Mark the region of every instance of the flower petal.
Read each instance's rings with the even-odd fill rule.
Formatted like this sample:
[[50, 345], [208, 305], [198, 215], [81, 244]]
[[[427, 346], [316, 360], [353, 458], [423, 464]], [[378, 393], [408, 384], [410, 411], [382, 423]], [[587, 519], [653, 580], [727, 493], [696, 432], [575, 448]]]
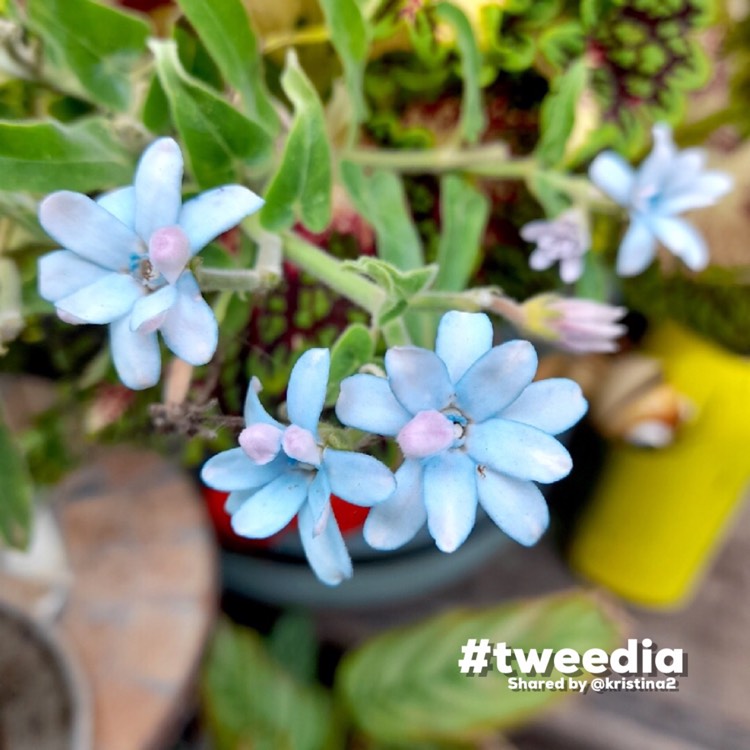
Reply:
[[197, 283], [191, 272], [184, 272], [176, 285], [178, 294], [174, 303], [169, 309], [160, 329], [168, 348], [181, 359], [193, 365], [199, 366], [207, 363], [214, 355], [218, 342], [218, 325], [212, 309], [202, 297]]
[[445, 363], [436, 353], [416, 347], [392, 347], [385, 354], [385, 368], [388, 374], [390, 386], [394, 394], [403, 407], [412, 414], [425, 410], [440, 410], [448, 405], [453, 395], [453, 387]]
[[549, 510], [545, 499], [538, 487], [531, 482], [507, 477], [487, 469], [483, 474], [477, 475], [477, 486], [479, 501], [492, 520], [509, 536], [522, 545], [529, 546], [535, 544], [549, 526]]
[[590, 165], [589, 172], [589, 177], [601, 190], [612, 198], [617, 203], [624, 206], [629, 203], [630, 194], [635, 182], [635, 174], [631, 166], [620, 156], [612, 151], [605, 151], [597, 156]]
[[456, 383], [473, 364], [492, 347], [493, 337], [492, 324], [488, 316], [482, 313], [469, 313], [450, 311], [441, 318], [438, 329], [435, 350], [439, 358], [445, 363], [451, 382]]
[[656, 242], [652, 231], [643, 219], [633, 216], [630, 226], [624, 236], [619, 248], [617, 259], [616, 271], [618, 275], [625, 277], [637, 275], [646, 269], [653, 259], [655, 254]]
[[159, 380], [161, 365], [160, 351], [157, 335], [153, 333], [142, 333], [130, 330], [130, 316], [126, 315], [110, 324], [110, 337], [111, 351], [114, 365], [121, 380], [126, 386], [134, 390], [141, 390], [155, 385]]
[[137, 330], [143, 333], [156, 331], [163, 322], [168, 311], [177, 299], [177, 289], [172, 285], [167, 285], [156, 291], [146, 295], [137, 300], [133, 307], [130, 323], [132, 330]]
[[261, 422], [256, 422], [243, 429], [238, 437], [238, 441], [242, 449], [255, 465], [265, 465], [269, 463], [279, 455], [283, 433], [281, 429], [273, 425]]
[[96, 282], [110, 274], [109, 270], [83, 259], [69, 250], [58, 250], [46, 254], [38, 259], [38, 282], [40, 296], [49, 301], [54, 302], [61, 298], [68, 296]]
[[575, 257], [571, 258], [565, 258], [560, 261], [560, 277], [563, 282], [567, 284], [571, 284], [577, 281], [583, 273], [584, 267], [584, 262], [582, 257]]
[[325, 470], [319, 470], [316, 475], [310, 486], [307, 501], [314, 520], [313, 536], [318, 536], [324, 529], [331, 511], [330, 495], [331, 493], [330, 484]]
[[59, 191], [45, 198], [39, 206], [39, 220], [45, 231], [65, 248], [74, 252], [83, 258], [111, 270], [129, 270], [131, 257], [141, 255], [144, 251], [143, 244], [134, 232], [105, 209], [83, 194], [67, 191]]
[[456, 440], [455, 426], [443, 413], [432, 410], [419, 412], [404, 427], [398, 434], [396, 440], [406, 458], [425, 458], [442, 452], [451, 446]]
[[330, 353], [328, 349], [316, 348], [307, 351], [299, 358], [292, 370], [287, 391], [287, 409], [290, 421], [317, 436], [318, 424], [325, 400], [330, 364]]
[[135, 198], [135, 230], [146, 243], [156, 229], [177, 224], [182, 202], [181, 192], [182, 188], [183, 160], [178, 144], [172, 138], [160, 138], [151, 144], [144, 152], [140, 160], [134, 180]]
[[351, 561], [342, 536], [334, 516], [330, 514], [324, 528], [318, 535], [314, 535], [315, 521], [310, 506], [304, 505], [300, 510], [298, 519], [300, 539], [311, 567], [316, 576], [324, 583], [328, 585], [336, 585], [351, 577], [353, 572]]
[[116, 189], [101, 195], [96, 199], [96, 203], [113, 215], [120, 221], [133, 231], [135, 227], [135, 188], [131, 186]]
[[650, 217], [650, 225], [657, 237], [673, 254], [681, 259], [691, 270], [698, 271], [703, 269], [708, 265], [709, 259], [708, 248], [703, 238], [698, 231], [687, 222], [681, 219], [668, 217]]
[[238, 224], [244, 218], [260, 209], [265, 201], [248, 189], [238, 185], [227, 185], [203, 193], [185, 203], [180, 211], [178, 223], [188, 236], [192, 253], [195, 254], [216, 237]]
[[551, 267], [557, 259], [553, 253], [541, 247], [537, 247], [529, 256], [529, 267], [533, 270], [540, 271], [545, 270]]
[[677, 163], [678, 153], [673, 141], [671, 127], [664, 123], [658, 123], [652, 127], [653, 141], [653, 146], [651, 151], [639, 166], [633, 192], [634, 197], [648, 200], [658, 195], [667, 187], [675, 169], [679, 168]]
[[367, 507], [386, 500], [396, 489], [396, 482], [392, 473], [383, 463], [371, 456], [354, 452], [326, 448], [323, 455], [323, 465], [327, 473], [332, 492], [349, 503]]
[[238, 535], [249, 538], [265, 538], [276, 533], [285, 527], [298, 512], [305, 501], [312, 478], [310, 472], [286, 471], [256, 491], [237, 511], [231, 518], [232, 528]]
[[321, 462], [321, 457], [322, 451], [315, 438], [311, 432], [294, 424], [292, 424], [284, 430], [281, 443], [283, 449], [287, 456], [299, 462], [305, 463], [314, 466], [319, 466]]
[[522, 423], [536, 428], [552, 435], [558, 434], [568, 429], [578, 422], [587, 411], [588, 405], [579, 385], [575, 381], [564, 378], [551, 378], [531, 383], [515, 401], [502, 412], [501, 418]]
[[246, 425], [251, 425], [259, 422], [273, 425], [283, 430], [285, 426], [269, 415], [259, 400], [258, 393], [262, 390], [262, 386], [258, 378], [254, 376], [249, 383], [244, 406], [244, 417]]
[[535, 349], [528, 341], [514, 340], [493, 348], [474, 364], [456, 385], [456, 392], [459, 406], [466, 414], [476, 421], [480, 422], [498, 413], [518, 397], [521, 392], [531, 383], [537, 368], [538, 361]]
[[270, 463], [259, 465], [253, 462], [245, 453], [242, 448], [233, 448], [217, 454], [208, 460], [203, 466], [201, 473], [201, 479], [208, 486], [221, 491], [229, 492], [243, 490], [255, 490], [269, 483], [289, 469], [291, 463], [284, 457], [280, 457]]
[[475, 476], [477, 472], [475, 464], [464, 452], [450, 451], [426, 462], [424, 468], [424, 498], [428, 521], [428, 527], [440, 550], [449, 553], [455, 551], [466, 539], [474, 526], [476, 513], [477, 495]]
[[108, 273], [91, 284], [70, 295], [56, 301], [57, 308], [65, 313], [85, 322], [95, 324], [106, 324], [120, 318], [128, 313], [144, 293], [144, 288], [130, 275], [118, 273]]
[[471, 425], [467, 431], [466, 445], [469, 455], [480, 465], [485, 465], [495, 471], [524, 480], [530, 480], [546, 483], [554, 482], [566, 476], [572, 468], [572, 461], [568, 452], [557, 440], [546, 433], [528, 425], [503, 419], [493, 419], [479, 424]]
[[239, 491], [230, 492], [225, 502], [224, 507], [224, 512], [231, 516], [252, 496], [253, 492], [252, 490], [243, 490]]
[[335, 409], [338, 419], [345, 425], [376, 434], [391, 436], [395, 436], [411, 417], [394, 396], [387, 379], [368, 374], [357, 374], [346, 378], [341, 383], [340, 392]]
[[413, 538], [428, 519], [423, 499], [423, 471], [421, 462], [417, 460], [406, 460], [396, 472], [395, 477], [397, 485], [395, 491], [389, 498], [373, 507], [368, 514], [363, 530], [365, 541], [374, 548], [381, 550], [392, 550], [404, 545]]
[[681, 186], [679, 190], [670, 191], [658, 204], [658, 213], [664, 215], [672, 215], [695, 209], [714, 205], [720, 197], [732, 190], [733, 180], [729, 174], [718, 172], [707, 172], [696, 177], [688, 184]]

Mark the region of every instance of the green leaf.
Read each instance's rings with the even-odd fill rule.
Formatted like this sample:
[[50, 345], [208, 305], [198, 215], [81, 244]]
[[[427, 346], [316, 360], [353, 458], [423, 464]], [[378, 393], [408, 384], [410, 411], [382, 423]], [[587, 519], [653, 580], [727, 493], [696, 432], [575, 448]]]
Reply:
[[536, 156], [546, 165], [556, 165], [562, 160], [566, 145], [575, 125], [576, 106], [587, 82], [587, 67], [584, 59], [580, 59], [569, 67], [565, 73], [554, 80], [551, 93], [546, 96], [542, 104], [540, 116], [540, 124], [541, 136], [536, 149]]
[[362, 4], [356, 0], [320, 0], [333, 45], [343, 64], [345, 81], [353, 105], [356, 118], [360, 122], [367, 117], [367, 108], [363, 91], [363, 74], [369, 48], [369, 40], [368, 27], [364, 17]]
[[2, 404], [0, 402], [0, 536], [5, 543], [14, 547], [23, 548], [28, 545], [32, 514], [32, 484], [25, 461], [5, 420]]
[[91, 118], [69, 126], [53, 122], [0, 122], [0, 189], [42, 193], [60, 189], [88, 192], [129, 183], [132, 178], [132, 164], [130, 158], [112, 135], [109, 122], [102, 118]]
[[446, 291], [460, 291], [464, 289], [477, 265], [481, 249], [481, 244], [491, 205], [485, 195], [464, 178], [456, 175], [446, 175], [441, 182], [441, 208], [442, 226], [437, 255], [439, 270], [435, 283], [435, 289]]
[[583, 273], [576, 283], [575, 290], [576, 297], [602, 302], [609, 302], [611, 298], [611, 291], [612, 273], [599, 254], [592, 252], [588, 252], [585, 257]]
[[207, 188], [231, 182], [243, 181], [243, 167], [257, 164], [269, 157], [273, 141], [263, 128], [243, 115], [203, 83], [190, 77], [183, 68], [178, 57], [176, 45], [173, 41], [150, 40], [149, 45], [154, 54], [157, 74], [169, 104], [172, 118], [187, 152], [193, 175], [201, 188]]
[[341, 176], [358, 212], [373, 226], [377, 239], [377, 250], [379, 258], [402, 270], [409, 270], [422, 266], [424, 261], [421, 242], [408, 207], [402, 183], [398, 176], [389, 171], [379, 169], [368, 175], [356, 164], [344, 161], [341, 165]]
[[59, 76], [59, 69], [71, 72], [87, 97], [99, 105], [120, 111], [126, 110], [131, 100], [132, 88], [131, 75], [138, 58], [145, 53], [146, 41], [150, 31], [147, 23], [140, 18], [90, 0], [28, 0], [26, 8], [29, 27], [44, 40], [46, 60]]
[[553, 218], [570, 206], [570, 201], [565, 192], [560, 189], [554, 175], [544, 171], [535, 170], [528, 178], [526, 182], [528, 189], [541, 205], [547, 217]]
[[369, 329], [358, 322], [347, 327], [338, 338], [331, 349], [331, 361], [326, 400], [327, 405], [333, 405], [338, 396], [340, 383], [345, 378], [355, 373], [364, 365], [372, 361], [375, 353], [375, 343]]
[[318, 643], [315, 630], [315, 625], [309, 614], [295, 611], [284, 611], [275, 623], [268, 639], [269, 654], [291, 675], [302, 683], [312, 683], [316, 676], [318, 653]]
[[[345, 656], [337, 675], [337, 688], [357, 726], [377, 740], [409, 743], [428, 740], [457, 741], [486, 737], [499, 730], [515, 726], [553, 703], [563, 693], [542, 691], [514, 691], [509, 688], [508, 676], [492, 668], [484, 677], [460, 674], [457, 662], [461, 655], [461, 646], [470, 638], [487, 638], [494, 643], [506, 642], [509, 647], [522, 649], [571, 648], [580, 653], [590, 648], [613, 649], [620, 640], [620, 626], [597, 599], [583, 592], [572, 592], [506, 604], [487, 609], [453, 610], [410, 627], [385, 633]], [[554, 670], [548, 680], [562, 676]]]
[[179, 0], [179, 5], [203, 42], [227, 82], [239, 93], [245, 114], [262, 125], [272, 134], [278, 132], [279, 122], [264, 81], [263, 65], [256, 37], [244, 6], [240, 0]]
[[281, 78], [282, 87], [294, 106], [295, 116], [285, 146], [281, 164], [266, 193], [266, 202], [259, 216], [264, 227], [275, 232], [292, 226], [295, 219], [295, 208], [299, 212], [303, 225], [315, 232], [323, 231], [331, 220], [331, 155], [323, 109], [316, 90], [300, 66], [295, 53], [291, 51], [287, 57], [286, 66]]
[[434, 8], [437, 16], [452, 27], [456, 34], [456, 42], [461, 55], [463, 94], [460, 125], [463, 136], [470, 143], [475, 143], [484, 130], [486, 123], [480, 87], [480, 81], [482, 70], [482, 59], [470, 21], [459, 7], [443, 1]]
[[270, 657], [259, 635], [254, 631], [233, 626], [225, 621], [219, 625], [210, 648], [202, 677], [202, 692], [205, 715], [218, 750], [237, 750], [242, 747], [257, 750], [320, 750], [340, 746], [332, 736], [333, 718], [329, 696], [320, 688], [300, 684], [284, 671], [280, 665]]
[[552, 26], [541, 33], [538, 40], [539, 49], [558, 74], [562, 72], [572, 59], [581, 56], [585, 50], [586, 38], [581, 23], [577, 21], [566, 21]]

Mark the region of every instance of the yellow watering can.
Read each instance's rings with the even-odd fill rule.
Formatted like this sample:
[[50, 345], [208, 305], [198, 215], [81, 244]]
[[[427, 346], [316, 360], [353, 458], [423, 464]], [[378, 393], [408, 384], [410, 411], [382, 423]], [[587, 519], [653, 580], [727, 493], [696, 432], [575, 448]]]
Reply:
[[690, 420], [679, 429], [674, 444], [654, 451], [624, 444], [613, 447], [598, 487], [574, 537], [571, 552], [571, 564], [578, 572], [639, 604], [661, 607], [676, 606], [688, 597], [709, 562], [741, 501], [750, 479], [750, 359], [729, 352], [670, 322], [657, 328], [646, 341], [646, 352], [662, 360], [666, 380], [691, 401], [694, 411]]

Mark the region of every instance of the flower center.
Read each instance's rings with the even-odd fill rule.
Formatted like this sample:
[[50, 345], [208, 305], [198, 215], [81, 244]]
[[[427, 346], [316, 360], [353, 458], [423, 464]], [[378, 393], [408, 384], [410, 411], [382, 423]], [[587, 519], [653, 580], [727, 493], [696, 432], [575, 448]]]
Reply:
[[406, 458], [426, 458], [440, 453], [452, 447], [459, 447], [462, 442], [467, 422], [466, 418], [457, 409], [448, 409], [444, 413], [433, 410], [419, 411], [401, 430], [395, 438]]

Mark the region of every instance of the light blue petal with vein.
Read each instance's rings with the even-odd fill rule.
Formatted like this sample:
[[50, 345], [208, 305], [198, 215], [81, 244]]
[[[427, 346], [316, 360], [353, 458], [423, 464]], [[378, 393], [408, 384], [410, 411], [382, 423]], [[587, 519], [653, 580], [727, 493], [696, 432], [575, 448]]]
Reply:
[[181, 359], [195, 366], [206, 364], [214, 356], [218, 343], [218, 325], [212, 309], [203, 299], [196, 281], [190, 272], [184, 272], [177, 283], [177, 297], [168, 311], [160, 329], [168, 348]]
[[438, 329], [435, 348], [436, 353], [445, 364], [452, 382], [456, 384], [473, 363], [491, 349], [493, 340], [493, 329], [489, 317], [482, 313], [470, 313], [451, 311], [441, 317]]
[[412, 414], [425, 410], [441, 410], [448, 405], [453, 396], [454, 389], [444, 362], [433, 352], [415, 347], [393, 347], [385, 353], [385, 367], [393, 393], [405, 409]]
[[658, 124], [653, 127], [653, 146], [651, 151], [639, 166], [636, 176], [636, 183], [633, 190], [637, 193], [647, 195], [658, 195], [662, 190], [666, 189], [677, 164], [677, 150], [672, 139], [671, 128], [665, 124]]
[[265, 538], [274, 534], [283, 529], [296, 515], [305, 501], [312, 478], [309, 472], [286, 471], [258, 490], [233, 514], [231, 521], [232, 528], [238, 535], [249, 538]]
[[553, 435], [558, 434], [568, 429], [578, 422], [587, 411], [588, 405], [579, 385], [573, 380], [562, 378], [552, 378], [531, 383], [512, 404], [502, 412], [501, 417], [526, 424]]
[[323, 465], [327, 473], [332, 492], [344, 500], [356, 505], [369, 506], [385, 500], [395, 491], [396, 484], [393, 474], [383, 463], [371, 456], [359, 453], [326, 448], [323, 455]]
[[135, 189], [132, 185], [111, 191], [100, 196], [96, 199], [96, 203], [113, 215], [120, 221], [132, 230], [135, 230]]
[[350, 557], [333, 513], [329, 515], [326, 525], [320, 534], [314, 535], [314, 518], [309, 506], [305, 505], [300, 510], [298, 519], [300, 539], [311, 567], [316, 576], [325, 584], [333, 586], [352, 576], [353, 571]]
[[74, 317], [87, 323], [100, 324], [106, 324], [120, 318], [131, 310], [134, 304], [144, 293], [143, 287], [130, 275], [115, 273], [109, 273], [94, 282], [72, 294], [57, 300], [56, 307]]
[[538, 359], [534, 348], [528, 341], [514, 340], [493, 348], [482, 357], [469, 369], [456, 386], [456, 392], [459, 406], [463, 412], [475, 421], [482, 421], [497, 414], [516, 399], [531, 382], [537, 369]]
[[681, 219], [668, 217], [651, 217], [649, 223], [656, 236], [673, 254], [682, 259], [689, 268], [696, 271], [704, 269], [708, 265], [709, 259], [708, 248], [703, 238], [697, 230], [687, 222]]
[[733, 181], [730, 175], [719, 172], [708, 172], [694, 178], [691, 183], [685, 185], [678, 190], [672, 190], [660, 200], [658, 207], [658, 214], [663, 215], [679, 214], [687, 211], [714, 205], [719, 199], [733, 188]]
[[589, 172], [590, 179], [606, 194], [612, 198], [615, 202], [623, 206], [629, 203], [630, 195], [635, 183], [635, 174], [631, 166], [619, 155], [611, 151], [605, 151], [597, 156], [590, 165]]
[[656, 247], [656, 240], [650, 228], [642, 218], [634, 216], [629, 227], [624, 236], [618, 251], [616, 270], [617, 274], [624, 277], [634, 276], [645, 270], [654, 259]]
[[554, 482], [566, 476], [572, 468], [572, 460], [566, 449], [554, 438], [542, 431], [527, 425], [503, 419], [495, 419], [471, 426], [467, 429], [466, 445], [468, 453], [477, 464], [486, 466], [493, 470], [524, 480], [530, 480], [546, 483]]
[[136, 234], [111, 214], [85, 195], [68, 191], [59, 191], [45, 198], [40, 205], [39, 212], [40, 222], [45, 231], [65, 248], [74, 252], [85, 259], [112, 270], [129, 270], [131, 256], [142, 254], [145, 248]]
[[182, 202], [182, 187], [183, 161], [179, 146], [172, 138], [161, 138], [152, 143], [144, 152], [139, 163], [134, 180], [135, 198], [135, 230], [146, 243], [154, 231], [160, 228], [177, 224]]
[[256, 383], [260, 387], [260, 383], [257, 378], [252, 378], [247, 391], [243, 412], [246, 425], [261, 423], [270, 424], [284, 430], [284, 426], [279, 422], [269, 415], [261, 403], [255, 388]]
[[287, 391], [287, 409], [290, 421], [316, 435], [319, 421], [325, 399], [330, 365], [330, 351], [322, 348], [315, 348], [307, 351], [299, 358], [292, 370]]
[[423, 469], [421, 460], [405, 460], [395, 474], [397, 484], [396, 491], [387, 500], [374, 506], [368, 514], [363, 530], [365, 541], [374, 548], [381, 550], [390, 550], [398, 548], [410, 541], [422, 527], [427, 519], [423, 491]]
[[42, 256], [38, 262], [38, 282], [40, 296], [49, 301], [54, 302], [61, 298], [68, 296], [98, 281], [112, 272], [110, 270], [85, 260], [69, 250], [57, 250]]
[[314, 520], [314, 535], [321, 533], [331, 512], [330, 496], [331, 492], [330, 486], [325, 468], [317, 471], [309, 489], [307, 501]]
[[453, 552], [466, 540], [475, 523], [477, 499], [476, 480], [477, 469], [474, 463], [465, 453], [458, 451], [449, 451], [425, 462], [424, 467], [424, 497], [428, 520], [428, 528], [439, 549], [444, 552]]
[[257, 465], [238, 447], [221, 452], [209, 459], [204, 465], [201, 471], [201, 479], [208, 486], [221, 491], [254, 490], [267, 484], [289, 469], [290, 463], [283, 456], [263, 465]]
[[508, 477], [487, 469], [483, 475], [477, 475], [477, 485], [479, 502], [490, 517], [507, 535], [522, 545], [529, 546], [534, 545], [549, 526], [549, 511], [545, 499], [537, 486], [531, 482]]
[[263, 199], [244, 187], [237, 185], [227, 185], [203, 193], [185, 203], [180, 212], [178, 223], [188, 236], [192, 254], [196, 253], [219, 235], [235, 226], [243, 219], [259, 210], [264, 203]]
[[251, 497], [255, 490], [242, 490], [232, 492], [229, 494], [224, 505], [224, 511], [231, 516]]
[[139, 330], [143, 325], [148, 330], [156, 330], [163, 317], [176, 300], [177, 292], [175, 285], [167, 285], [158, 290], [142, 297], [135, 303], [131, 317], [131, 330]]
[[345, 425], [376, 434], [394, 437], [411, 418], [411, 414], [404, 409], [394, 396], [387, 379], [369, 374], [356, 374], [341, 381], [340, 392], [335, 408], [338, 419]]
[[134, 390], [141, 390], [155, 385], [159, 380], [161, 364], [159, 344], [156, 333], [144, 334], [130, 330], [130, 315], [126, 316], [110, 324], [110, 344], [113, 361], [119, 377], [126, 386]]

